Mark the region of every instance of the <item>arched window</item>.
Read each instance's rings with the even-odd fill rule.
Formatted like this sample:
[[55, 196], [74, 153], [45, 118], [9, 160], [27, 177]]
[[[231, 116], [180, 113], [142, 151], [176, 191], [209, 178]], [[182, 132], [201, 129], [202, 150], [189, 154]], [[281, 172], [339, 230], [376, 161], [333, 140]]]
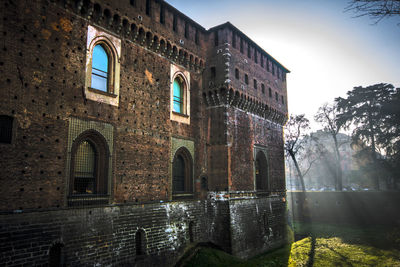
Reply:
[[173, 160], [172, 167], [172, 188], [174, 194], [180, 194], [193, 193], [192, 165], [192, 158], [189, 151], [183, 147], [177, 151]]
[[179, 113], [183, 113], [184, 96], [182, 79], [178, 76], [178, 77], [174, 79], [173, 86], [173, 111]]
[[[87, 31], [87, 43], [86, 47], [87, 51], [86, 58], [85, 87], [85, 92], [84, 97], [91, 100], [108, 104], [115, 106], [119, 106], [120, 70], [121, 40], [114, 36], [90, 25], [89, 24]], [[112, 21], [120, 21], [119, 15], [115, 15]], [[112, 18], [111, 13], [107, 10], [111, 20]]]
[[98, 44], [93, 48], [92, 59], [92, 65], [91, 86], [92, 88], [106, 92], [108, 91], [109, 61], [109, 57], [105, 48], [103, 44]]
[[83, 196], [86, 196], [86, 200], [90, 201], [92, 196], [98, 200], [96, 197], [108, 195], [108, 181], [109, 151], [107, 143], [103, 136], [95, 130], [88, 130], [77, 137], [74, 141], [71, 148], [71, 164], [69, 188], [69, 195], [70, 205], [77, 205], [74, 200], [79, 199]]
[[268, 163], [266, 158], [264, 152], [260, 151], [258, 151], [256, 155], [255, 166], [256, 191], [266, 191], [269, 189], [268, 186], [269, 183], [268, 178]]
[[190, 124], [190, 73], [175, 65], [171, 64], [170, 92], [170, 119], [181, 123]]

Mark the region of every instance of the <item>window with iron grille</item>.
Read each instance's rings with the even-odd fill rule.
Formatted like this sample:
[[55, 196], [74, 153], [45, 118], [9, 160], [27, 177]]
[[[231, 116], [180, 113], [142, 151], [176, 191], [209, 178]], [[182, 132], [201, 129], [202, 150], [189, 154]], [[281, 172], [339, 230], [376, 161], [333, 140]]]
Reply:
[[109, 149], [106, 140], [101, 134], [94, 130], [87, 130], [78, 136], [73, 142], [71, 150], [71, 164], [69, 188], [69, 205], [101, 204], [108, 202], [108, 183]]

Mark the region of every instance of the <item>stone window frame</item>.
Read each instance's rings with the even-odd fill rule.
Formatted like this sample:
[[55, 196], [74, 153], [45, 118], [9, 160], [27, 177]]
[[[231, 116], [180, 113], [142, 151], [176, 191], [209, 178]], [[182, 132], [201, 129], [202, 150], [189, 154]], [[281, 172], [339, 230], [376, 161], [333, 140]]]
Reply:
[[[190, 72], [176, 65], [172, 64], [171, 63], [170, 82], [170, 120], [175, 121], [186, 124], [190, 124]], [[179, 77], [182, 79], [183, 89], [183, 105], [182, 109], [184, 111], [180, 113], [173, 111], [173, 89], [174, 80]]]
[[[115, 106], [119, 105], [120, 76], [121, 39], [120, 39], [108, 33], [89, 25], [87, 32], [86, 58], [85, 93], [85, 98], [95, 101]], [[96, 45], [102, 45], [106, 51], [109, 58], [109, 66], [107, 92], [102, 91], [97, 89], [91, 88], [92, 68], [92, 60], [93, 50]]]

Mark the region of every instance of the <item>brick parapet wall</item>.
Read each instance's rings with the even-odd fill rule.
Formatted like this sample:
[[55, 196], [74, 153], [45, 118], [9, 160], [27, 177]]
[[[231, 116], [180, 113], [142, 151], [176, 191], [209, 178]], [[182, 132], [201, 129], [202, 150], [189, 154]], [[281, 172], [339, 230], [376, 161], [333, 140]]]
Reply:
[[[244, 258], [263, 252], [273, 247], [283, 244], [284, 210], [281, 210], [285, 205], [281, 197], [270, 197], [268, 198], [245, 199], [172, 202], [136, 205], [112, 205], [105, 207], [79, 208], [37, 212], [24, 212], [17, 214], [6, 214], [0, 215], [0, 234], [1, 246], [0, 263], [9, 266], [17, 266], [27, 264], [32, 266], [45, 265], [49, 262], [49, 249], [56, 244], [62, 244], [64, 249], [64, 259], [67, 264], [73, 266], [93, 266], [97, 264], [120, 266], [124, 264], [132, 264], [162, 266], [172, 266], [183, 253], [185, 249], [191, 243], [190, 234], [194, 242], [210, 242], [235, 255]], [[136, 256], [135, 234], [140, 229], [145, 232], [145, 256]], [[192, 235], [188, 232], [192, 223]]]

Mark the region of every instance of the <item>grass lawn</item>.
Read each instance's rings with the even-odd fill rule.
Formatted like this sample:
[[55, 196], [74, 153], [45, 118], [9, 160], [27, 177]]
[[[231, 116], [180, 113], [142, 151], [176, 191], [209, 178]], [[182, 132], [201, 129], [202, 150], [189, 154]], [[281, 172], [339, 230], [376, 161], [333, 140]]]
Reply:
[[298, 224], [293, 225], [297, 235], [305, 237], [298, 241], [272, 252], [261, 255], [246, 261], [241, 260], [221, 251], [210, 248], [201, 248], [185, 266], [389, 266], [400, 266], [400, 229], [391, 229], [375, 227], [362, 227], [340, 226], [321, 224]]

